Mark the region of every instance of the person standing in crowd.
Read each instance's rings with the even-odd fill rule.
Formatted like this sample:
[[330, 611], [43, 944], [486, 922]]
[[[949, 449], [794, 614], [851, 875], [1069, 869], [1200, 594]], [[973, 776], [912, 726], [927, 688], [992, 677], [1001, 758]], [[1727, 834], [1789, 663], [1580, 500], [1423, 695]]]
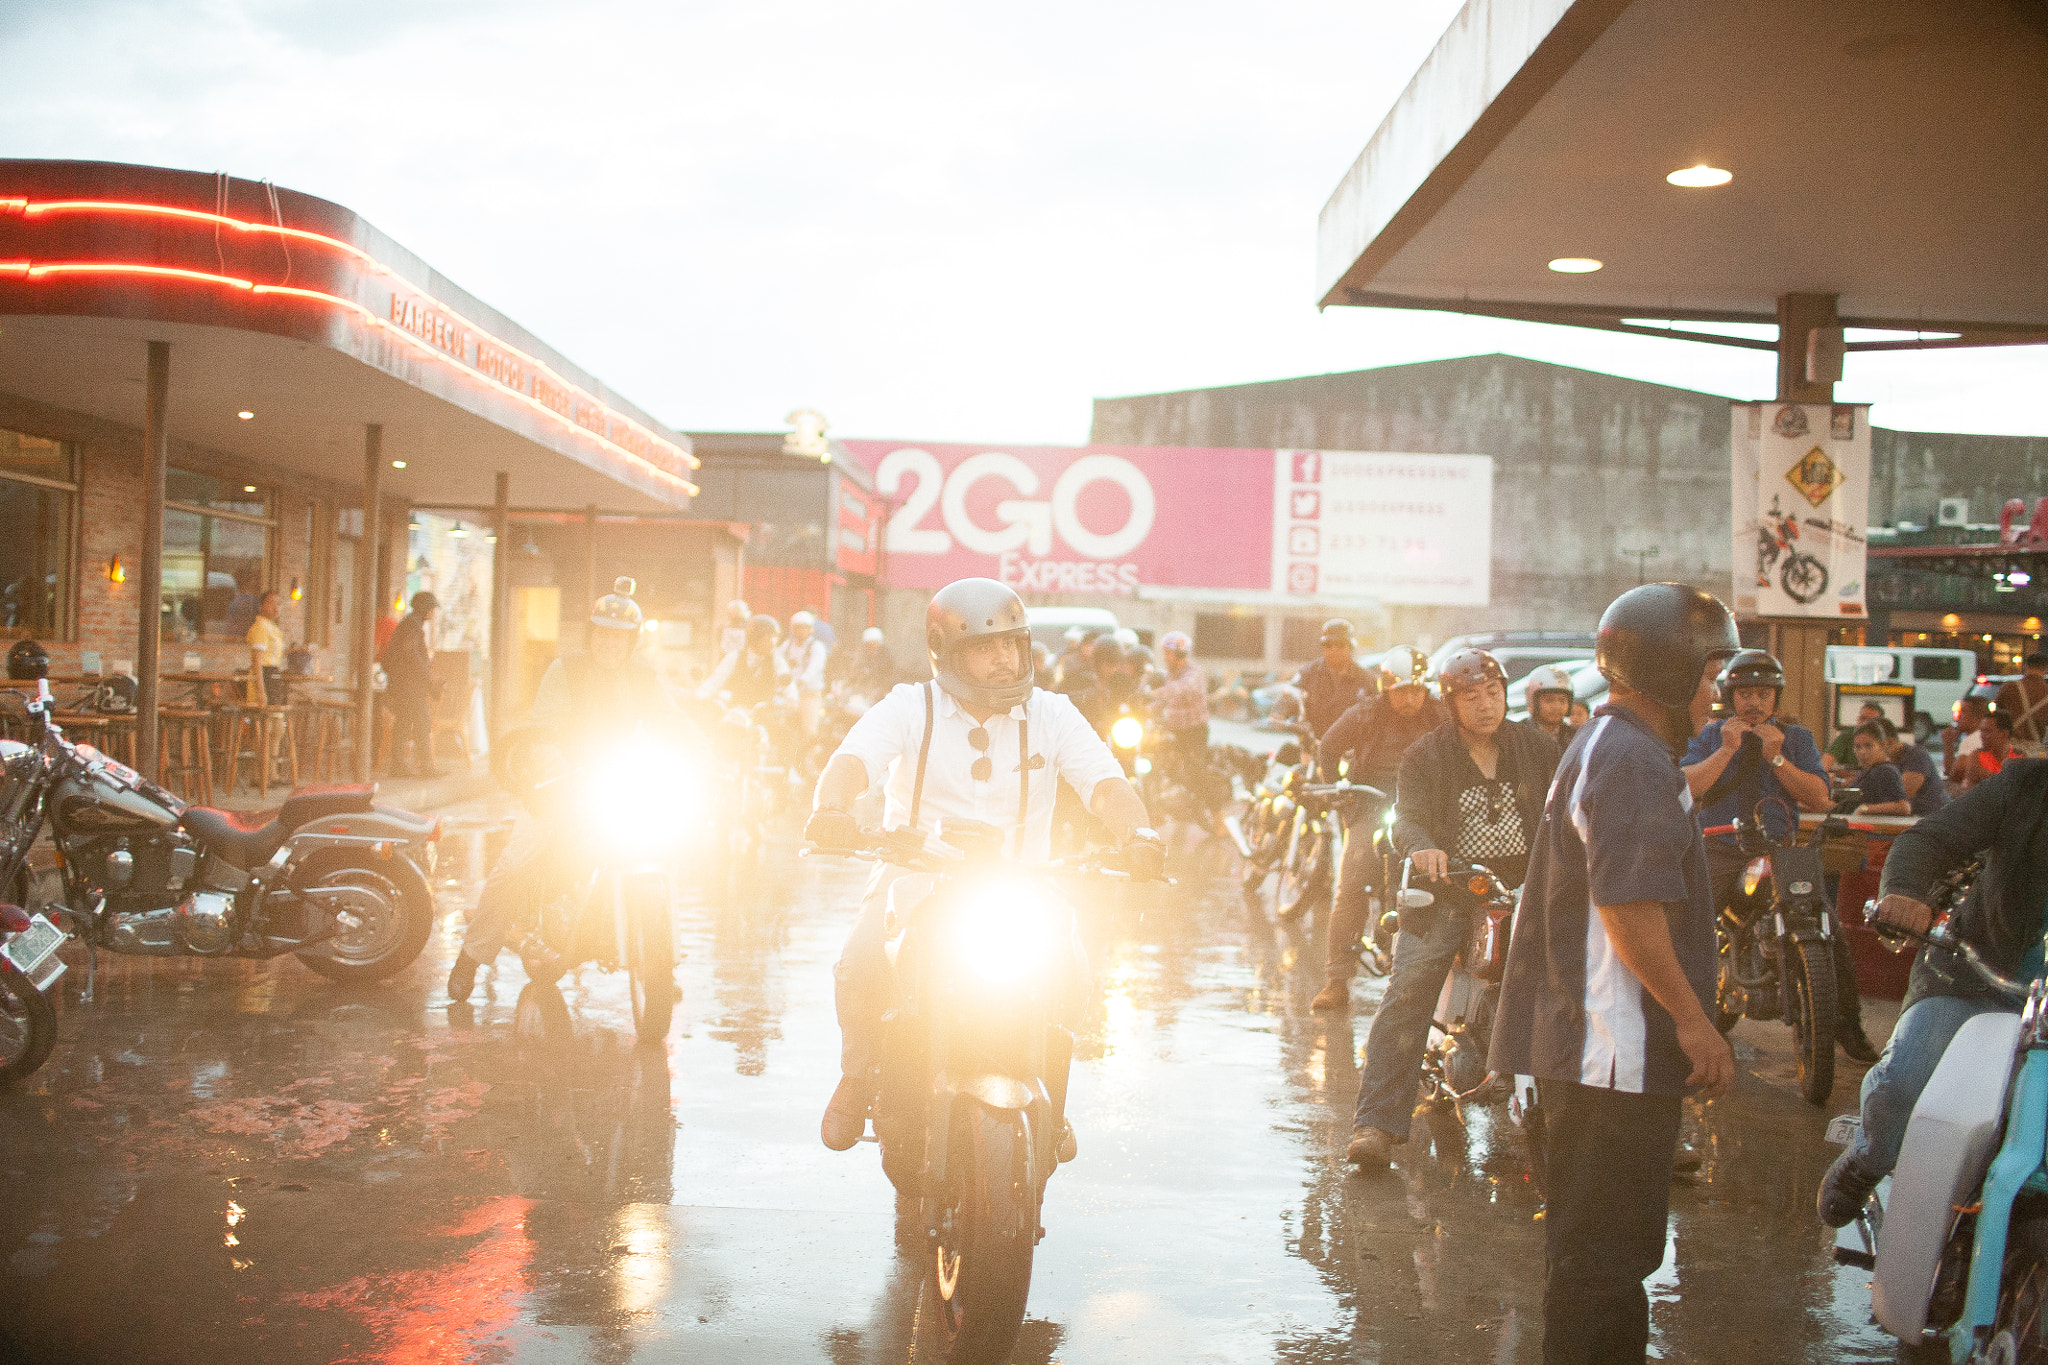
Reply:
[[1372, 692], [1373, 679], [1355, 660], [1355, 638], [1349, 621], [1333, 618], [1323, 625], [1320, 638], [1322, 658], [1303, 667], [1294, 680], [1303, 695], [1304, 721], [1318, 739], [1352, 706]]
[[1184, 765], [1206, 763], [1210, 726], [1207, 675], [1191, 661], [1191, 639], [1182, 631], [1170, 631], [1160, 638], [1160, 652], [1165, 665], [1165, 679], [1154, 691], [1160, 706], [1161, 723], [1169, 733], [1174, 751]]
[[1560, 752], [1568, 745], [1574, 731], [1574, 724], [1569, 718], [1576, 700], [1572, 676], [1566, 669], [1556, 665], [1542, 665], [1530, 671], [1525, 682], [1525, 699], [1529, 721], [1555, 743]]
[[783, 645], [783, 665], [797, 702], [798, 721], [803, 737], [807, 740], [815, 738], [821, 718], [828, 650], [826, 644], [815, 635], [816, 617], [808, 610], [801, 610], [790, 617], [788, 638]]
[[1943, 744], [1942, 771], [1948, 782], [1960, 788], [1963, 761], [1982, 746], [1980, 727], [1990, 708], [1990, 701], [1974, 689], [1956, 704], [1953, 722], [1941, 732]]
[[787, 672], [782, 654], [777, 647], [781, 631], [774, 618], [764, 613], [750, 617], [741, 647], [730, 652], [697, 689], [696, 696], [707, 701], [725, 692], [727, 702], [735, 708], [749, 710], [768, 701], [786, 684]]
[[1917, 816], [1929, 814], [1947, 804], [1949, 796], [1942, 774], [1933, 755], [1904, 732], [1900, 731], [1888, 719], [1881, 722], [1888, 756], [1899, 772], [1904, 791], [1911, 804], [1910, 814]]
[[[1815, 741], [1809, 729], [1777, 714], [1786, 681], [1780, 663], [1765, 650], [1743, 650], [1732, 658], [1717, 683], [1729, 715], [1709, 722], [1692, 741], [1681, 761], [1702, 830], [1745, 821], [1759, 821], [1768, 837], [1782, 842], [1795, 835], [1798, 812], [1830, 810], [1833, 801]], [[1834, 953], [1838, 1006], [1837, 1039], [1847, 1057], [1867, 1065], [1878, 1056], [1861, 1025], [1861, 1002], [1849, 953]], [[1733, 836], [1715, 835], [1704, 840], [1712, 901], [1717, 910], [1740, 901], [1743, 876], [1750, 859]]]
[[262, 594], [255, 602], [256, 613], [246, 627], [245, 638], [250, 650], [251, 684], [250, 689], [251, 699], [266, 705], [277, 706], [285, 704], [284, 685], [280, 679], [285, 660], [287, 641], [279, 623], [282, 597], [274, 591]]
[[[1451, 858], [1484, 866], [1510, 888], [1522, 886], [1543, 803], [1560, 755], [1551, 740], [1530, 724], [1506, 722], [1506, 675], [1490, 653], [1467, 648], [1450, 655], [1439, 674], [1439, 688], [1451, 719], [1411, 746], [1400, 761], [1393, 844], [1422, 879], [1444, 883]], [[1421, 1064], [1437, 1002], [1458, 951], [1468, 937], [1472, 907], [1453, 885], [1439, 887], [1437, 905], [1409, 916], [1396, 938], [1392, 973], [1368, 1037], [1348, 1160], [1362, 1170], [1384, 1169], [1392, 1148], [1408, 1140]]]
[[[438, 610], [438, 600], [431, 591], [421, 590], [411, 597], [409, 614], [400, 622], [385, 647], [382, 662], [388, 680], [383, 699], [392, 718], [384, 769], [392, 776], [436, 777], [431, 744], [434, 691], [430, 629]], [[410, 744], [414, 757], [407, 759]]]
[[2024, 656], [2021, 677], [2001, 686], [1995, 701], [1995, 708], [2009, 718], [2012, 747], [2023, 757], [2041, 757], [2048, 749], [2044, 747], [2044, 738], [2048, 738], [2048, 653], [2037, 651]]
[[1547, 1362], [1642, 1362], [1647, 1356], [1648, 1302], [1642, 1281], [1663, 1263], [1682, 1100], [1688, 1089], [1711, 1101], [1727, 1093], [1736, 1079], [1733, 1052], [1711, 1018], [1717, 966], [1715, 917], [1703, 844], [1679, 757], [1713, 711], [1716, 674], [1741, 648], [1732, 614], [1713, 596], [1686, 585], [1659, 583], [1634, 588], [1611, 603], [1598, 624], [1596, 659], [1611, 696], [1573, 741], [1548, 788], [1503, 981], [1489, 1063], [1495, 1072], [1536, 1076], [1547, 1125], [1543, 1360]]
[[885, 695], [895, 684], [901, 674], [886, 646], [884, 633], [879, 627], [865, 628], [858, 648], [850, 653], [845, 673], [846, 685], [853, 694], [874, 701]]
[[[1853, 770], [1857, 766], [1853, 748], [1854, 726], [1837, 730], [1822, 756], [1823, 769], [1829, 775]], [[1866, 701], [1859, 708], [1856, 724], [1860, 725], [1883, 718], [1883, 710], [1874, 702]]]
[[827, 614], [815, 606], [805, 605], [800, 612], [811, 617], [813, 624], [813, 631], [829, 653], [837, 650], [836, 630], [832, 625]]
[[1088, 674], [1087, 649], [1090, 637], [1079, 627], [1071, 627], [1064, 632], [1062, 650], [1055, 661], [1052, 686], [1054, 691], [1069, 694], [1082, 690], [1089, 684], [1082, 681], [1082, 676]]
[[720, 632], [718, 647], [718, 654], [721, 659], [744, 647], [746, 642], [746, 629], [752, 614], [748, 602], [735, 598], [728, 603], [725, 612], [725, 623]]
[[2008, 717], [1995, 707], [1985, 715], [1978, 732], [1979, 745], [1960, 762], [1961, 771], [1959, 785], [1965, 792], [1998, 773], [2006, 762], [2017, 755], [2011, 740], [2011, 725]]
[[[1418, 741], [1445, 723], [1450, 715], [1430, 692], [1427, 655], [1402, 645], [1381, 656], [1372, 693], [1348, 709], [1326, 733], [1316, 761], [1322, 782], [1337, 781], [1340, 767], [1351, 782], [1374, 787], [1391, 797], [1396, 793], [1403, 755]], [[1312, 1001], [1314, 1011], [1348, 1010], [1350, 984], [1358, 965], [1358, 945], [1371, 914], [1379, 861], [1373, 842], [1386, 810], [1385, 804], [1357, 798], [1348, 812], [1347, 831], [1327, 932], [1325, 984]]]

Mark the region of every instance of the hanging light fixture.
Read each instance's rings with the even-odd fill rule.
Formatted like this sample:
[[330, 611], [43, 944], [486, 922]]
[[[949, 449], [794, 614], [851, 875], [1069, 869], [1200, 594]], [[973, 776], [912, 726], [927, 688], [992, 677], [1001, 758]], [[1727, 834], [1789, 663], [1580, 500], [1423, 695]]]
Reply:
[[126, 582], [125, 569], [118, 554], [111, 558], [107, 565], [106, 572], [110, 582], [117, 585]]

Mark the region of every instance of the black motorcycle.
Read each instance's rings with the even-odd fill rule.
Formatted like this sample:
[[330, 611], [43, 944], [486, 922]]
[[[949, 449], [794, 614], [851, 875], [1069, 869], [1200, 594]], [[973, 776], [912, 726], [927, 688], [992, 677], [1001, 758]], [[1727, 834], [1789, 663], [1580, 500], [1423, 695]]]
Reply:
[[[1054, 1022], [1061, 993], [1077, 984], [1076, 914], [1043, 867], [1030, 867], [1002, 857], [1003, 832], [974, 822], [946, 821], [931, 848], [912, 830], [870, 835], [867, 851], [914, 872], [891, 887], [886, 924], [898, 1006], [886, 1017], [882, 1066], [873, 1122], [885, 1173], [904, 1199], [916, 1200], [922, 1216], [926, 1267], [918, 1334], [945, 1365], [997, 1365], [1008, 1358], [1023, 1320], [1046, 1185], [1062, 1159], [1071, 1159], [1065, 1108], [1074, 1037]], [[1067, 864], [1065, 870], [1119, 878], [1129, 875], [1099, 862]]]
[[[300, 788], [274, 810], [239, 814], [190, 805], [89, 745], [71, 743], [55, 721], [47, 682], [26, 706], [28, 743], [0, 744], [0, 888], [26, 898], [29, 851], [47, 821], [62, 864], [62, 901], [48, 910], [53, 925], [85, 941], [95, 958], [100, 948], [124, 954], [264, 958], [294, 953], [308, 968], [335, 980], [358, 983], [385, 979], [409, 965], [423, 949], [435, 909], [428, 881], [435, 864], [441, 822], [376, 802], [370, 785]], [[80, 999], [92, 999], [94, 970]]]
[[[1784, 1020], [1793, 1030], [1801, 1095], [1812, 1105], [1824, 1105], [1833, 1088], [1837, 1006], [1834, 956], [1840, 926], [1828, 900], [1822, 844], [1849, 829], [1843, 817], [1863, 801], [1859, 790], [1837, 792], [1837, 804], [1803, 845], [1795, 831], [1782, 841], [1772, 839], [1758, 817], [1709, 828], [1706, 835], [1734, 834], [1750, 861], [1733, 902], [1717, 908], [1718, 963], [1716, 1026], [1725, 1034], [1741, 1019]], [[1774, 798], [1766, 798], [1793, 821], [1792, 812]]]

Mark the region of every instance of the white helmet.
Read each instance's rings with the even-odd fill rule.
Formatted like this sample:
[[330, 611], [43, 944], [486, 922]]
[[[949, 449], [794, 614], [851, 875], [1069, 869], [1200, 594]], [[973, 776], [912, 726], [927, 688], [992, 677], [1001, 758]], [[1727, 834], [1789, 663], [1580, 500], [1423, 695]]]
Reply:
[[810, 628], [815, 626], [816, 618], [812, 613], [800, 610], [791, 616], [789, 624], [792, 629], [799, 627]]
[[884, 633], [880, 628], [871, 626], [864, 630], [861, 638], [864, 643], [881, 644], [884, 640]]
[[1141, 643], [1135, 628], [1121, 627], [1115, 631], [1113, 639], [1126, 650], [1135, 647]]
[[1525, 686], [1525, 696], [1532, 706], [1536, 698], [1547, 692], [1561, 692], [1569, 698], [1576, 695], [1571, 674], [1559, 665], [1549, 664], [1537, 667], [1528, 674]]

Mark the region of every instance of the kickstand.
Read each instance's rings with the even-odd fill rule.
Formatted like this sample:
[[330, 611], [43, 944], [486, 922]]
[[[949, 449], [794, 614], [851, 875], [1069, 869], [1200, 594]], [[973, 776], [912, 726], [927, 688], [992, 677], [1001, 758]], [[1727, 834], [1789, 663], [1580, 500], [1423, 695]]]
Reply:
[[95, 987], [97, 971], [97, 944], [88, 940], [88, 974], [85, 987], [78, 997], [79, 1003], [91, 1003], [95, 997]]

